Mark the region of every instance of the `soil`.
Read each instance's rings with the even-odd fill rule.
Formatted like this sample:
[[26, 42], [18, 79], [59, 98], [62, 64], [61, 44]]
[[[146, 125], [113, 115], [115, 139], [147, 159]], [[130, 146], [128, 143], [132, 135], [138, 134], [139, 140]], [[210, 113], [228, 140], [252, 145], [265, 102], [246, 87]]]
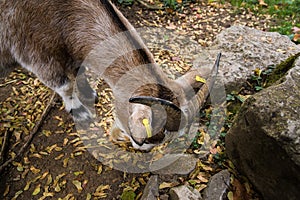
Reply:
[[[64, 110], [60, 98], [56, 98], [55, 103], [33, 139], [29, 148], [3, 171], [0, 177], [0, 199], [85, 199], [120, 199], [123, 192], [131, 190], [135, 192], [137, 198], [141, 197], [144, 187], [151, 173], [131, 174], [113, 169], [108, 166], [104, 165], [87, 151], [77, 150], [84, 145], [79, 141], [73, 121], [69, 114]], [[266, 30], [272, 21], [266, 17], [256, 15], [247, 10], [238, 10], [229, 4], [205, 3], [208, 1], [200, 1], [196, 3], [191, 3], [176, 10], [150, 10], [136, 2], [131, 6], [118, 6], [122, 12], [135, 27], [151, 26], [166, 27], [170, 29], [179, 29], [192, 35], [193, 39], [203, 46], [207, 46], [211, 44], [218, 33], [234, 24], [240, 24]], [[20, 68], [5, 79], [0, 79], [0, 111], [1, 115], [0, 128], [2, 139], [4, 131], [11, 134], [8, 152], [5, 157], [9, 159], [17, 152], [26, 141], [34, 123], [40, 119], [38, 115], [48, 102], [51, 91], [36, 80], [35, 76]], [[184, 184], [189, 178], [182, 176], [166, 176], [161, 181], [168, 182], [177, 181]], [[14, 107], [14, 112], [5, 115], [5, 106]], [[41, 106], [37, 108], [32, 108], [33, 104], [37, 105], [39, 101]], [[107, 121], [107, 125], [111, 125], [111, 117]], [[160, 190], [161, 194], [166, 193], [166, 189]], [[10, 122], [8, 116], [14, 117]], [[104, 86], [98, 89], [99, 94]], [[81, 184], [82, 190], [77, 184]]]

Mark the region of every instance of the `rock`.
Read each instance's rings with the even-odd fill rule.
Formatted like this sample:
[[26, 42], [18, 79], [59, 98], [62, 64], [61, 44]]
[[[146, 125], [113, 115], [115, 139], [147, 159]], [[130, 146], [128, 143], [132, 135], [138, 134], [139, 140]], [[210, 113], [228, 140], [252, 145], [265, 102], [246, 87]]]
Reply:
[[176, 187], [170, 189], [170, 199], [173, 200], [200, 200], [202, 199], [200, 193], [196, 190], [185, 185], [180, 186]]
[[237, 168], [246, 175], [253, 184], [262, 194], [265, 199], [279, 200], [284, 199], [294, 200], [299, 199], [300, 195], [300, 122], [299, 116], [300, 114], [300, 57], [294, 62], [294, 67], [288, 71], [287, 75], [274, 85], [254, 95], [245, 101], [230, 130], [227, 134], [225, 139], [227, 154]]
[[226, 199], [223, 197], [226, 197], [227, 191], [230, 185], [230, 172], [227, 170], [223, 170], [218, 173], [212, 176], [210, 179], [206, 189], [205, 190], [203, 195], [203, 199], [206, 200], [219, 200]]
[[165, 194], [161, 195], [159, 197], [160, 200], [169, 200], [169, 195]]
[[158, 175], [152, 175], [147, 183], [143, 192], [143, 194], [141, 198], [141, 200], [157, 200], [158, 195], [159, 197], [158, 186]]
[[[169, 156], [165, 156], [164, 158], [152, 163], [152, 165], [150, 166], [152, 173], [157, 174], [169, 174], [186, 175], [190, 174], [195, 168], [198, 160], [197, 158], [190, 154], [170, 154]], [[167, 166], [165, 167], [160, 167], [162, 166]]]
[[222, 53], [220, 64], [220, 76], [222, 76], [223, 82], [226, 88], [230, 91], [240, 89], [241, 86], [252, 73], [253, 75], [253, 70], [257, 68], [264, 69], [269, 66], [278, 64], [292, 55], [300, 52], [300, 46], [295, 44], [287, 37], [275, 32], [266, 32], [243, 26], [232, 26], [218, 34], [212, 46], [199, 52], [199, 58], [194, 62], [194, 66], [212, 66], [217, 54], [220, 52]]

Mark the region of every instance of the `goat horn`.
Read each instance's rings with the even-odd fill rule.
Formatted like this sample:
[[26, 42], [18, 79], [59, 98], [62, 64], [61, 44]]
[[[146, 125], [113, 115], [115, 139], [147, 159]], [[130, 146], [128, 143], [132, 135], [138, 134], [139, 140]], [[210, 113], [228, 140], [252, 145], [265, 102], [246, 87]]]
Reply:
[[188, 102], [186, 111], [187, 111], [186, 115], [188, 116], [188, 122], [189, 122], [194, 119], [194, 117], [201, 107], [205, 102], [214, 85], [216, 78], [218, 73], [220, 60], [221, 56], [221, 53], [220, 52], [217, 56], [217, 58], [213, 67], [211, 71], [211, 75], [210, 76], [206, 82], [192, 99]]
[[[136, 97], [131, 97], [129, 100], [130, 103], [137, 103], [149, 106], [160, 105], [165, 109], [167, 116], [167, 118], [165, 128], [169, 131], [178, 131], [181, 123], [185, 123], [185, 118], [180, 108], [172, 102], [167, 100], [155, 97], [147, 96], [134, 96]], [[182, 121], [181, 118], [181, 117], [184, 117]]]

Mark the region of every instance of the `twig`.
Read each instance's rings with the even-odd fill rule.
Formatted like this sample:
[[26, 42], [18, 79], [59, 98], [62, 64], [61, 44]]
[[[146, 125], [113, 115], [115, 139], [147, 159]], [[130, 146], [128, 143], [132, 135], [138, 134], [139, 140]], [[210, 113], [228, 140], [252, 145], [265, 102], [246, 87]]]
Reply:
[[42, 123], [45, 119], [47, 115], [53, 106], [53, 103], [56, 96], [56, 94], [54, 91], [53, 93], [48, 103], [48, 104], [42, 114], [40, 119], [36, 124], [30, 134], [27, 141], [26, 142], [20, 149], [16, 155], [15, 157], [11, 158], [1, 165], [0, 166], [0, 173], [1, 173], [3, 169], [16, 159], [23, 154], [26, 148], [28, 147], [32, 140], [35, 135], [38, 131], [41, 126]]
[[163, 7], [155, 6], [156, 5], [151, 5], [147, 3], [143, 0], [135, 0], [144, 6], [148, 9], [155, 10], [160, 10], [165, 9]]
[[0, 155], [0, 164], [2, 164], [4, 160], [4, 156], [5, 152], [10, 136], [11, 135], [7, 133], [10, 131], [5, 131], [2, 145]]
[[18, 81], [19, 80], [15, 79], [10, 81], [9, 81], [2, 84], [0, 84], [0, 87], [3, 87], [10, 84]]

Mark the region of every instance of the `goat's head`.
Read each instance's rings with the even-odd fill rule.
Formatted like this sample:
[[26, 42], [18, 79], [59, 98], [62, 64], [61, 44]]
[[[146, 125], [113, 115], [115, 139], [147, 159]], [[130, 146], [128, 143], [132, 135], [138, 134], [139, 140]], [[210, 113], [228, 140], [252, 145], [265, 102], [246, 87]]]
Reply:
[[[213, 68], [208, 75], [202, 75], [201, 71], [193, 71], [186, 74], [180, 79], [185, 79], [185, 83], [191, 86], [186, 87], [178, 81], [174, 81], [175, 85], [180, 88], [182, 92], [178, 94], [182, 96], [175, 99], [185, 99], [177, 102], [159, 97], [147, 96], [134, 96], [129, 99], [129, 101], [132, 105], [132, 111], [128, 120], [129, 138], [134, 148], [142, 150], [149, 150], [157, 144], [162, 142], [167, 132], [178, 131], [188, 125], [194, 118], [194, 117], [204, 103], [209, 93], [213, 86], [218, 71], [220, 58], [221, 54], [219, 54]], [[189, 92], [187, 88], [193, 89], [196, 93], [193, 97], [187, 98]], [[205, 82], [200, 80], [196, 74], [205, 78]]]

